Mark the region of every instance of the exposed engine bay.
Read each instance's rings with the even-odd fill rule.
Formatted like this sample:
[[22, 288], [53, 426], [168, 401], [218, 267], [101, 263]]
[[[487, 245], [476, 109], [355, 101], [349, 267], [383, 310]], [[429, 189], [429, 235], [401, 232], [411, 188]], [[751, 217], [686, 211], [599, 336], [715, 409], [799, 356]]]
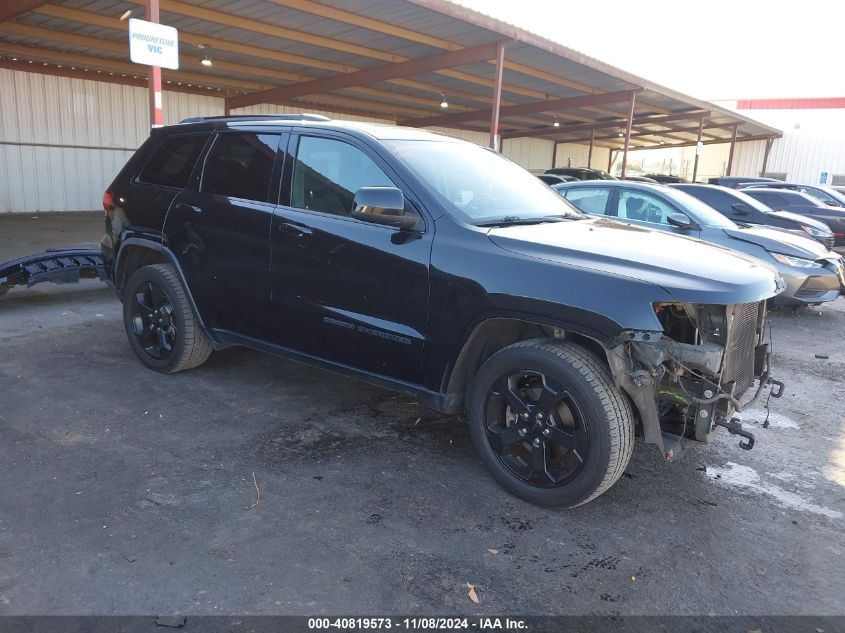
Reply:
[[[676, 458], [687, 442], [710, 442], [718, 426], [725, 426], [731, 433], [745, 436], [748, 441], [740, 445], [749, 450], [755, 441], [732, 416], [757, 402], [768, 384], [779, 387], [771, 396], [779, 397], [784, 386], [770, 377], [770, 344], [765, 342], [766, 306], [764, 302], [727, 305], [706, 305], [671, 303], [654, 304], [655, 313], [663, 328], [662, 336], [629, 334], [629, 339], [610, 350], [609, 358], [616, 383], [629, 394], [639, 410], [646, 441], [657, 445], [667, 460]], [[740, 402], [757, 380], [758, 385], [753, 397], [745, 402]]]

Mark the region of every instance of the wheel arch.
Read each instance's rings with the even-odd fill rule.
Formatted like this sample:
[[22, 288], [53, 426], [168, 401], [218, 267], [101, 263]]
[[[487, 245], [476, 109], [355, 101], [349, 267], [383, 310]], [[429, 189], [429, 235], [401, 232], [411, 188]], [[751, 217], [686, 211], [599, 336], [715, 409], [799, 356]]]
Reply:
[[470, 328], [454, 361], [444, 374], [441, 389], [445, 394], [451, 410], [458, 411], [463, 407], [466, 391], [474, 375], [485, 361], [498, 351], [516, 342], [534, 338], [553, 338], [575, 342], [591, 351], [610, 368], [607, 343], [623, 329], [605, 317], [597, 315], [587, 315], [579, 322], [563, 322], [532, 315], [496, 314], [477, 319]]
[[204, 322], [175, 254], [166, 246], [159, 241], [146, 237], [134, 236], [123, 239], [115, 261], [114, 272], [114, 283], [118, 296], [122, 299], [126, 283], [132, 274], [141, 267], [153, 264], [168, 264], [172, 265], [184, 289], [195, 318], [201, 329], [209, 339], [216, 350], [225, 347], [218, 342]]

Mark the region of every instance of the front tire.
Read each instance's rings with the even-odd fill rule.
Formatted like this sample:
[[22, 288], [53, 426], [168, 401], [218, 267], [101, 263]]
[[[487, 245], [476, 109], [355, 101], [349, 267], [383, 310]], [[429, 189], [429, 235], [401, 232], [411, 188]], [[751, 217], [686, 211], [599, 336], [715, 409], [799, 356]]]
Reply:
[[593, 353], [576, 344], [545, 339], [534, 339], [516, 343], [497, 352], [482, 365], [473, 380], [468, 393], [468, 414], [471, 439], [482, 460], [500, 484], [516, 495], [532, 503], [547, 507], [571, 508], [591, 501], [611, 487], [624, 472], [633, 451], [634, 418], [629, 401], [615, 385], [608, 369]]
[[142, 267], [132, 274], [126, 284], [123, 295], [123, 312], [125, 329], [133, 350], [144, 365], [151, 369], [164, 373], [172, 373], [194, 368], [204, 363], [212, 352], [211, 343], [197, 322], [185, 290], [173, 267], [167, 264], [155, 264]]

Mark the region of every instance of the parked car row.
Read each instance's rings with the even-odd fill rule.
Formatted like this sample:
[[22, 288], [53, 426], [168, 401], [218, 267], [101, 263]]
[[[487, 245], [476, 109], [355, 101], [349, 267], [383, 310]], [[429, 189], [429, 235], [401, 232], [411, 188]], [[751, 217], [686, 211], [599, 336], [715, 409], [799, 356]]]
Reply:
[[834, 233], [827, 225], [810, 217], [786, 211], [775, 211], [754, 197], [749, 195], [743, 190], [736, 190], [718, 186], [697, 184], [679, 184], [674, 187], [697, 198], [740, 225], [760, 225], [774, 227], [807, 235], [820, 242], [828, 249], [834, 248]]
[[[773, 300], [778, 305], [802, 305], [817, 304], [834, 300], [845, 290], [845, 273], [842, 257], [830, 251], [831, 234], [820, 227], [790, 216], [770, 215], [770, 211], [753, 206], [729, 189], [704, 185], [652, 185], [627, 181], [582, 181], [555, 185], [554, 189], [583, 212], [700, 239], [753, 256], [768, 263], [778, 270], [786, 282], [786, 290]], [[778, 223], [791, 224], [788, 231], [771, 228]], [[758, 222], [737, 224], [731, 216]], [[825, 243], [812, 239], [814, 230]], [[804, 235], [795, 234], [795, 227], [802, 229]]]

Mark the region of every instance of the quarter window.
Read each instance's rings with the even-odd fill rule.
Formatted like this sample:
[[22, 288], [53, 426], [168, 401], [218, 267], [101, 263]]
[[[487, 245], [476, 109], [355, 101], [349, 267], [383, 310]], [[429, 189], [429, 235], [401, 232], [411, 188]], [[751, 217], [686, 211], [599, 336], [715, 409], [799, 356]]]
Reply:
[[213, 194], [262, 202], [267, 202], [274, 161], [279, 140], [279, 134], [238, 133], [221, 133], [217, 138], [208, 155], [203, 176], [201, 190]]
[[350, 215], [355, 195], [359, 188], [376, 186], [389, 187], [395, 186], [384, 172], [363, 152], [350, 144], [332, 139], [303, 136], [300, 140], [293, 174], [291, 200], [292, 207], [344, 216]]
[[166, 139], [153, 154], [139, 175], [139, 181], [147, 183], [172, 187], [186, 187], [196, 162], [207, 140], [207, 136], [200, 134], [172, 136]]
[[624, 219], [668, 225], [667, 216], [677, 212], [674, 208], [662, 200], [650, 194], [640, 191], [622, 191], [619, 196], [617, 210], [618, 219]]
[[565, 189], [565, 198], [581, 211], [589, 214], [604, 215], [606, 212], [607, 203], [610, 192], [607, 188], [580, 188]]

